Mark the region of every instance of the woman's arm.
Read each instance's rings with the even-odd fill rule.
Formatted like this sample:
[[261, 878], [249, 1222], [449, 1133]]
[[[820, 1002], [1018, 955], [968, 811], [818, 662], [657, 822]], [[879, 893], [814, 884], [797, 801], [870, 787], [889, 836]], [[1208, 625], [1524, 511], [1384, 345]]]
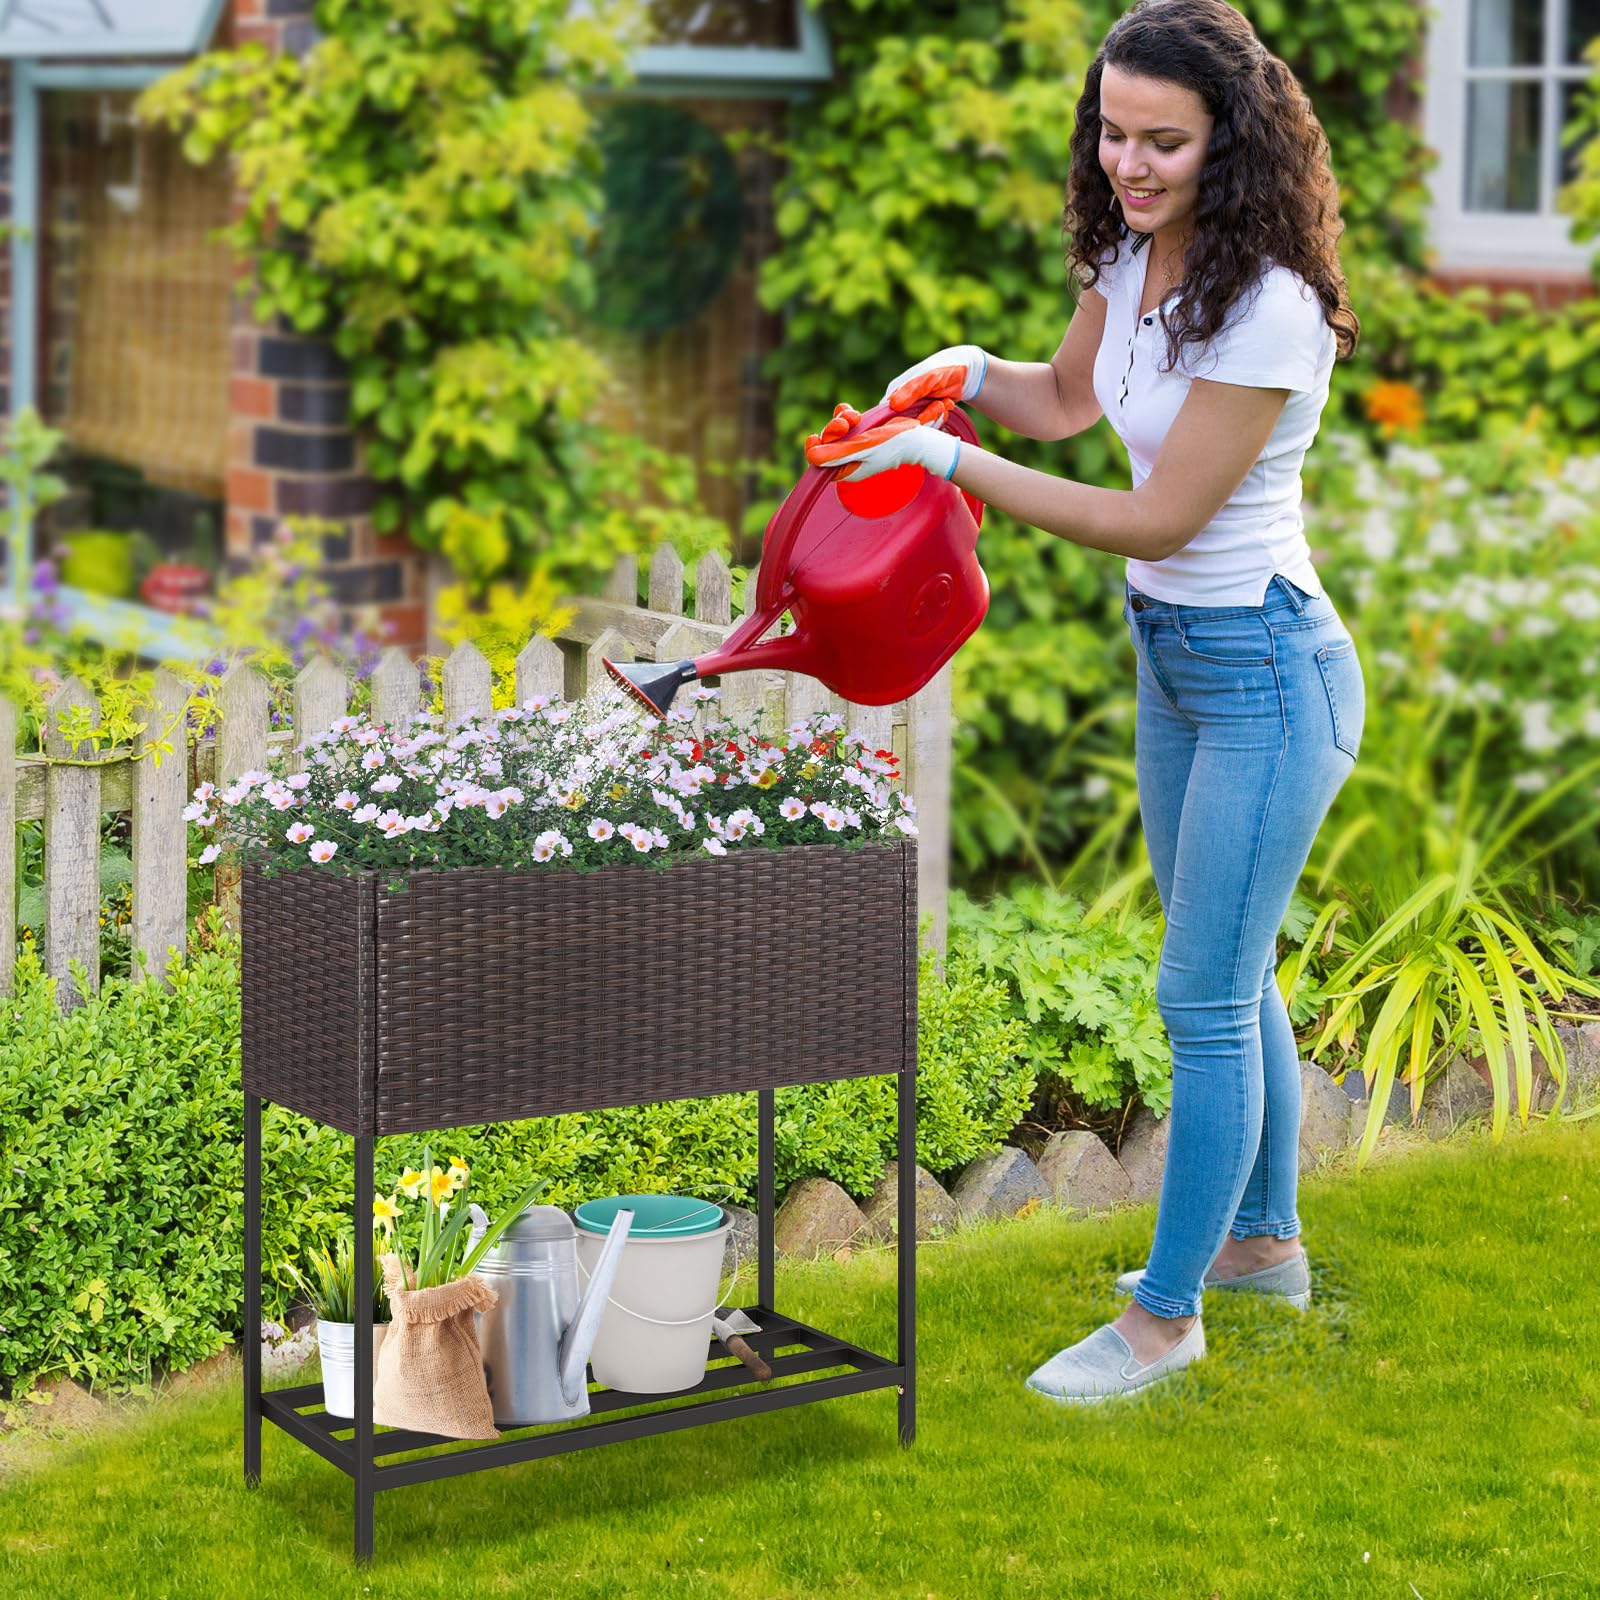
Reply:
[[1093, 389], [1093, 369], [1105, 323], [1107, 302], [1097, 291], [1085, 291], [1051, 362], [1011, 362], [990, 355], [980, 394], [965, 403], [1016, 434], [1040, 440], [1058, 440], [1087, 430], [1102, 414]]
[[1103, 489], [1027, 468], [970, 445], [961, 449], [950, 480], [985, 503], [1037, 528], [1088, 548], [1147, 561], [1159, 560], [1176, 553], [1210, 522], [1243, 481], [1271, 434], [1289, 394], [1287, 389], [1271, 389], [1195, 380], [1165, 439], [1147, 481], [1132, 491]]

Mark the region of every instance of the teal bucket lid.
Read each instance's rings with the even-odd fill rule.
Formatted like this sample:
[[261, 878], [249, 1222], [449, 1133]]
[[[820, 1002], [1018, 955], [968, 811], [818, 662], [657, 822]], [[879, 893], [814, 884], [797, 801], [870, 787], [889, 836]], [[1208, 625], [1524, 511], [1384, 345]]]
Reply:
[[608, 1232], [618, 1211], [624, 1209], [635, 1211], [635, 1218], [628, 1237], [658, 1239], [685, 1238], [714, 1231], [723, 1225], [725, 1218], [722, 1206], [690, 1197], [666, 1194], [635, 1194], [608, 1197], [584, 1202], [572, 1214], [577, 1227], [588, 1233], [603, 1234]]

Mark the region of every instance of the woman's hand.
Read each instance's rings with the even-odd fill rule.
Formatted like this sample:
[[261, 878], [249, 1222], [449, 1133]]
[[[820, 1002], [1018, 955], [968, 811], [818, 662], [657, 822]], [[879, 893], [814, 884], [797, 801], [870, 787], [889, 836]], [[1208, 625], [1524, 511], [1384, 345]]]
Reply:
[[940, 397], [955, 402], [974, 399], [982, 387], [989, 360], [987, 352], [975, 345], [967, 344], [943, 349], [904, 371], [887, 386], [883, 399], [897, 411], [909, 411], [921, 401]]
[[860, 414], [843, 403], [821, 433], [808, 436], [805, 458], [812, 467], [843, 467], [840, 476], [862, 480], [905, 464], [914, 464], [947, 479], [954, 473], [962, 442], [939, 427], [954, 403], [947, 399], [935, 399], [924, 406], [917, 417], [895, 417], [847, 441], [842, 436], [860, 420]]

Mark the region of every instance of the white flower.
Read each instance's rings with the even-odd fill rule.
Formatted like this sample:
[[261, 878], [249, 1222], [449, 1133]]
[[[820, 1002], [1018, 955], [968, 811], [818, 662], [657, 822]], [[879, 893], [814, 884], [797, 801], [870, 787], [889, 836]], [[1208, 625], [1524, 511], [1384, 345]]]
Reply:
[[533, 851], [535, 860], [543, 862], [551, 859], [555, 852], [555, 846], [548, 837], [542, 836], [534, 842]]
[[641, 828], [634, 832], [630, 841], [637, 852], [644, 853], [652, 849], [654, 842], [653, 834]]
[[1547, 787], [1549, 781], [1547, 776], [1542, 772], [1535, 770], [1515, 775], [1511, 781], [1513, 788], [1523, 792], [1536, 792]]
[[1600, 596], [1591, 590], [1573, 590], [1561, 596], [1561, 604], [1571, 617], [1579, 621], [1590, 622], [1600, 618]]
[[352, 715], [346, 715], [334, 720], [328, 730], [330, 734], [340, 735], [354, 731], [360, 724], [360, 719]]
[[918, 830], [908, 815], [903, 814], [892, 818], [892, 825], [904, 834], [916, 836]]
[[312, 780], [309, 773], [302, 772], [290, 776], [284, 781], [289, 789], [298, 791], [306, 789]]
[[335, 797], [333, 803], [336, 808], [346, 811], [353, 811], [359, 803], [359, 796], [348, 790], [341, 790]]
[[320, 839], [312, 844], [309, 851], [311, 857], [315, 862], [323, 863], [331, 859], [337, 850], [337, 843]]
[[1102, 798], [1110, 792], [1111, 786], [1109, 778], [1099, 772], [1091, 775], [1085, 780], [1083, 787], [1083, 797], [1088, 800], [1097, 800]]
[[491, 818], [498, 819], [506, 814], [510, 803], [501, 795], [495, 794], [487, 797], [484, 803], [485, 810]]
[[184, 808], [181, 814], [183, 820], [187, 822], [196, 822], [202, 817], [208, 814], [206, 806], [199, 802], [194, 802]]
[[1582, 714], [1581, 725], [1584, 735], [1589, 738], [1600, 740], [1600, 710], [1592, 707], [1586, 707]]
[[296, 803], [292, 791], [285, 791], [271, 796], [270, 801], [274, 808], [280, 811], [292, 808]]
[[375, 744], [381, 739], [382, 735], [379, 729], [371, 727], [365, 727], [356, 732], [353, 736], [354, 742], [363, 746], [370, 746]]
[[1553, 709], [1549, 701], [1536, 700], [1526, 702], [1521, 709], [1521, 737], [1524, 747], [1531, 753], [1545, 753], [1557, 749], [1563, 741], [1562, 735], [1552, 727], [1549, 720]]
[[316, 831], [309, 823], [299, 822], [287, 829], [285, 836], [291, 843], [300, 844], [313, 837]]
[[383, 752], [372, 748], [364, 754], [361, 760], [362, 767], [369, 771], [374, 770], [383, 765], [386, 759]]
[[400, 788], [402, 780], [398, 774], [390, 773], [379, 776], [372, 784], [372, 790], [376, 793], [391, 793]]
[[193, 796], [196, 800], [204, 802], [209, 801], [215, 792], [215, 785], [208, 780], [198, 785], [193, 792]]
[[847, 819], [844, 813], [830, 805], [825, 807], [821, 815], [824, 826], [830, 831], [841, 831], [846, 824]]
[[352, 815], [355, 822], [363, 824], [370, 821], [379, 814], [379, 809], [375, 804], [368, 802], [357, 809]]
[[607, 819], [603, 817], [596, 817], [588, 826], [587, 830], [588, 836], [597, 841], [603, 842], [611, 837], [616, 831], [614, 825]]
[[203, 866], [210, 864], [216, 860], [220, 853], [220, 845], [213, 843], [205, 848], [198, 857], [199, 864]]
[[779, 805], [780, 815], [786, 820], [792, 821], [806, 815], [806, 805], [796, 797], [788, 796]]
[[709, 838], [704, 843], [704, 848], [713, 855], [724, 856], [728, 853], [726, 847], [718, 838]]

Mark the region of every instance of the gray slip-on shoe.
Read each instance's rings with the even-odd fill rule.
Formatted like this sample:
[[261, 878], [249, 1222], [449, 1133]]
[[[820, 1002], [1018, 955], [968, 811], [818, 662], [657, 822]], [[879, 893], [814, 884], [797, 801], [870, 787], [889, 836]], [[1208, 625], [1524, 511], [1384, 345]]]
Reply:
[[[1203, 1276], [1203, 1288], [1272, 1294], [1286, 1299], [1297, 1309], [1305, 1311], [1311, 1303], [1311, 1281], [1306, 1253], [1303, 1246], [1296, 1254], [1281, 1263], [1246, 1274], [1226, 1277], [1217, 1276], [1209, 1268]], [[1122, 1273], [1116, 1281], [1117, 1291], [1131, 1294], [1144, 1275], [1145, 1268]]]
[[1126, 1338], [1111, 1324], [1103, 1325], [1076, 1344], [1061, 1351], [1037, 1368], [1027, 1379], [1027, 1387], [1056, 1402], [1072, 1404], [1093, 1403], [1140, 1390], [1181, 1369], [1205, 1355], [1205, 1340], [1202, 1321], [1198, 1315], [1182, 1339], [1167, 1353], [1148, 1365], [1139, 1365]]

